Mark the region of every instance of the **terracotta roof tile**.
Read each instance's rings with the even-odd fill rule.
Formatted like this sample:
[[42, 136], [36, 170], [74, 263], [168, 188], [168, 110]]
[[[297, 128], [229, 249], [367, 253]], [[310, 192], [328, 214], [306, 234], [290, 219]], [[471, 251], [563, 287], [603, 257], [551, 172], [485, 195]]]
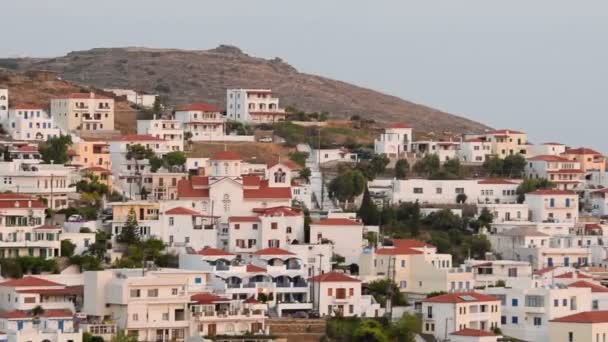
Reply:
[[423, 300], [423, 302], [434, 303], [465, 303], [480, 302], [495, 301], [499, 301], [499, 299], [495, 297], [475, 292], [454, 292], [433, 297], [429, 298]]
[[568, 190], [547, 189], [541, 189], [525, 194], [528, 195], [576, 195], [576, 192]]
[[291, 192], [291, 188], [287, 187], [277, 187], [279, 188], [263, 186], [258, 189], [243, 189], [243, 197], [246, 199], [291, 199], [292, 195]]
[[178, 199], [191, 198], [209, 198], [209, 189], [193, 189], [193, 182], [187, 179], [183, 179], [178, 181], [177, 188]]
[[487, 337], [496, 336], [494, 333], [487, 331], [468, 328], [464, 328], [466, 329], [459, 330], [455, 332], [450, 333], [450, 335], [462, 336], [479, 337]]
[[360, 280], [339, 272], [329, 272], [313, 277], [309, 278], [309, 281], [316, 282], [361, 282]]
[[235, 254], [220, 249], [209, 247], [207, 247], [197, 252], [197, 254], [205, 256], [232, 256]]
[[412, 128], [411, 126], [405, 123], [394, 123], [390, 125], [389, 124], [388, 128], [395, 129], [399, 129]]
[[219, 108], [215, 106], [200, 102], [196, 103], [195, 103], [188, 105], [182, 106], [175, 108], [175, 111], [192, 111], [213, 112], [220, 112]]
[[250, 222], [260, 222], [260, 221], [259, 217], [255, 216], [230, 216], [228, 219], [229, 222], [243, 223]]
[[258, 213], [263, 216], [287, 216], [291, 217], [300, 216], [304, 215], [300, 212], [292, 208], [283, 206], [278, 206], [280, 207], [262, 208], [255, 208], [251, 211]]
[[587, 312], [582, 312], [575, 314], [567, 316], [560, 317], [552, 320], [549, 322], [572, 323], [608, 323], [608, 311], [585, 311]]
[[594, 155], [601, 155], [600, 153], [592, 149], [588, 148], [581, 147], [579, 148], [572, 149], [568, 149], [562, 154], [571, 155], [589, 155], [587, 154]]
[[572, 161], [566, 158], [554, 155], [538, 155], [533, 157], [526, 159], [528, 160], [533, 161], [537, 161], [556, 162], [570, 162]]
[[392, 241], [394, 246], [402, 248], [434, 248], [436, 247], [432, 245], [419, 240], [411, 239], [393, 239]]
[[592, 283], [587, 281], [581, 280], [568, 284], [568, 287], [586, 288], [590, 288], [591, 292], [598, 293], [603, 293], [608, 292], [608, 288], [604, 286]]
[[211, 304], [228, 302], [231, 300], [230, 299], [222, 297], [209, 293], [200, 293], [191, 296], [191, 300], [200, 304], [207, 305], [211, 305]]
[[[556, 278], [565, 279], [569, 279], [574, 278], [574, 272], [566, 272], [568, 273], [561, 274], [557, 276], [554, 277]], [[574, 271], [576, 272], [576, 278], [583, 279], [591, 279], [592, 277], [588, 275], [582, 273], [578, 271]]]
[[171, 209], [164, 212], [164, 214], [169, 215], [180, 215], [197, 216], [201, 215], [201, 214], [193, 210], [182, 207], [176, 207]]
[[423, 252], [410, 248], [400, 247], [397, 247], [393, 248], [381, 248], [376, 250], [375, 253], [381, 255], [414, 255], [423, 254]]
[[342, 218], [329, 218], [327, 219], [323, 219], [318, 221], [314, 221], [310, 224], [319, 225], [342, 226], [360, 226], [364, 225], [360, 222], [354, 220]]
[[9, 319], [30, 319], [33, 317], [23, 311], [10, 311], [12, 312], [8, 312], [1, 314], [0, 313], [0, 318]]
[[295, 255], [294, 253], [278, 248], [267, 248], [256, 251], [254, 254], [257, 255]]
[[45, 310], [43, 314], [41, 315], [42, 317], [51, 318], [56, 318], [71, 317], [74, 315], [71, 311], [63, 309], [48, 309], [50, 310]]
[[26, 276], [22, 278], [10, 280], [0, 283], [0, 286], [11, 287], [36, 287], [57, 286], [65, 286], [62, 284], [50, 281], [44, 279], [31, 276]]
[[220, 151], [213, 155], [212, 160], [220, 160], [218, 161], [230, 160], [239, 161], [243, 159], [240, 157], [235, 153], [231, 151]]
[[251, 273], [264, 273], [268, 271], [265, 268], [261, 267], [251, 264], [247, 264], [246, 267], [246, 272]]

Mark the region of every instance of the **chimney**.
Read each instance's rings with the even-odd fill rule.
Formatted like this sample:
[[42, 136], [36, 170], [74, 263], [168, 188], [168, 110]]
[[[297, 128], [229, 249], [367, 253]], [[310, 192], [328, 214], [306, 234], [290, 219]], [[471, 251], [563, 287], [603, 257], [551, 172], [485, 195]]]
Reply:
[[28, 200], [28, 206], [30, 209], [32, 205], [32, 201], [30, 200]]

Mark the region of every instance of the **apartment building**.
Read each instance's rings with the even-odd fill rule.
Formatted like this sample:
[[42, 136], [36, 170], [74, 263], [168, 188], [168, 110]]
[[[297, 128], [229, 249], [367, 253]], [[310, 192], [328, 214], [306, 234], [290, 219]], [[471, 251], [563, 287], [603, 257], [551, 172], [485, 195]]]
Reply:
[[572, 161], [580, 163], [581, 169], [586, 173], [594, 172], [598, 172], [602, 173], [606, 171], [606, 157], [594, 150], [589, 148], [580, 147], [580, 148], [567, 149], [560, 155], [563, 157]]
[[573, 223], [578, 221], [579, 211], [578, 195], [574, 191], [564, 190], [541, 189], [525, 194], [525, 202], [528, 206], [530, 210], [530, 220], [534, 222], [542, 222]]
[[608, 216], [608, 188], [604, 188], [590, 192], [590, 198], [592, 209], [593, 214], [600, 216]]
[[36, 160], [15, 160], [7, 162], [0, 162], [0, 191], [4, 192], [9, 191], [17, 193], [25, 194], [44, 199], [48, 204], [49, 208], [54, 209], [61, 209], [68, 206], [68, 198], [70, 194], [74, 194], [77, 190], [70, 185], [75, 183], [77, 176], [73, 169], [57, 164], [41, 164]]
[[37, 141], [45, 141], [51, 138], [59, 136], [61, 132], [48, 113], [43, 109], [39, 107], [31, 105], [18, 105], [8, 111], [8, 115], [6, 120], [2, 121], [3, 126], [14, 140]]
[[412, 152], [413, 132], [413, 128], [407, 124], [403, 123], [395, 123], [385, 128], [384, 131], [379, 138], [374, 140], [374, 150], [375, 154], [383, 154], [393, 159], [404, 158], [408, 152]]
[[343, 147], [339, 148], [329, 149], [313, 149], [311, 153], [312, 159], [315, 164], [319, 164], [321, 165], [329, 163], [354, 163], [358, 162], [358, 155]]
[[384, 311], [371, 295], [361, 295], [361, 281], [357, 279], [339, 272], [329, 272], [309, 278], [309, 281], [313, 283], [313, 297], [315, 306], [321, 316], [362, 317], [381, 317], [384, 313]]
[[484, 287], [493, 286], [500, 282], [504, 282], [508, 286], [510, 286], [512, 282], [520, 282], [522, 278], [532, 278], [532, 268], [530, 262], [509, 260], [493, 260], [489, 261], [483, 260], [472, 260], [470, 259], [465, 261], [464, 267], [468, 270], [470, 269], [473, 275], [475, 287]]
[[465, 329], [472, 329], [486, 331], [492, 331], [492, 329], [501, 327], [501, 309], [500, 300], [496, 297], [480, 293], [467, 291], [469, 292], [457, 292], [435, 296], [422, 300], [422, 332], [428, 334], [434, 335], [438, 340], [446, 340], [447, 336], [455, 332]]
[[580, 162], [571, 160], [560, 156], [550, 155], [540, 155], [527, 159], [528, 162], [524, 171], [527, 178], [542, 179], [546, 179], [557, 185], [557, 189], [564, 190], [572, 190], [580, 188], [583, 181], [584, 172], [581, 168]]
[[202, 214], [194, 210], [183, 207], [173, 207], [160, 213], [159, 218], [159, 224], [151, 225], [151, 229], [150, 234], [168, 243], [169, 247], [191, 247], [196, 249], [200, 249], [207, 246], [216, 247], [218, 242], [218, 218], [211, 216]]
[[474, 179], [460, 180], [438, 180], [416, 179], [399, 180], [395, 179], [392, 184], [393, 189], [392, 194], [392, 203], [409, 202], [415, 202], [433, 204], [455, 204], [460, 195], [466, 195], [466, 203], [486, 204], [495, 203], [517, 203], [516, 190], [520, 182], [516, 181], [498, 179], [478, 180]]
[[161, 340], [182, 340], [189, 336], [198, 328], [198, 323], [191, 310], [192, 295], [208, 292], [210, 281], [210, 274], [205, 272], [174, 269], [145, 270], [137, 269], [112, 269], [101, 271], [90, 271], [84, 272], [84, 286], [85, 300], [83, 312], [100, 321], [108, 321], [114, 324], [121, 330], [125, 330], [126, 334], [140, 341]]
[[51, 100], [51, 116], [56, 124], [64, 131], [70, 132], [73, 131], [109, 131], [114, 130], [114, 99], [109, 97], [93, 93], [72, 93]]
[[531, 288], [501, 287], [485, 288], [484, 293], [500, 299], [501, 303], [501, 331], [506, 335], [520, 340], [546, 342], [551, 341], [549, 335], [549, 321], [561, 317], [591, 310], [591, 292], [589, 288], [571, 288], [561, 285], [550, 285]]
[[73, 313], [67, 310], [59, 310], [53, 309], [47, 311], [36, 317], [28, 312], [20, 311], [13, 311], [0, 314], [0, 330], [1, 328], [0, 339], [11, 342], [29, 341], [34, 342], [59, 341], [66, 341], [81, 342], [83, 334], [81, 330], [77, 329], [74, 318]]
[[159, 119], [155, 118], [151, 120], [137, 120], [137, 134], [142, 135], [149, 135], [163, 140], [167, 142], [171, 151], [184, 151], [184, 130], [182, 127], [182, 121], [171, 119]]
[[0, 257], [5, 258], [12, 258], [20, 256], [38, 256], [44, 258], [59, 257], [60, 246], [59, 235], [61, 231], [61, 227], [43, 225], [44, 223], [46, 205], [40, 201], [26, 195], [11, 193], [0, 194], [0, 207], [2, 214], [0, 217]]
[[414, 297], [437, 291], [467, 291], [473, 289], [474, 285], [473, 274], [460, 268], [454, 268], [451, 254], [438, 254], [436, 247], [417, 240], [405, 239], [394, 239], [391, 246], [383, 246], [377, 249], [364, 250], [360, 258], [360, 272], [362, 279], [369, 281], [380, 278], [384, 278], [390, 275], [394, 276], [394, 280], [401, 292], [412, 294]]
[[101, 167], [107, 169], [111, 169], [112, 167], [108, 142], [100, 140], [92, 140], [81, 138], [73, 144], [68, 152], [70, 159], [69, 165], [84, 167]]
[[156, 100], [159, 96], [158, 94], [149, 94], [130, 89], [110, 88], [112, 89], [104, 89], [104, 91], [113, 93], [117, 96], [123, 96], [131, 103], [137, 106], [145, 108], [153, 108]]
[[79, 311], [83, 303], [83, 291], [82, 286], [67, 286], [63, 284], [32, 276], [26, 276], [20, 279], [6, 280], [0, 283], [0, 309], [5, 312], [20, 311], [27, 312], [39, 306], [45, 310], [65, 310], [69, 312], [75, 312]]
[[592, 279], [586, 278], [581, 279], [577, 280], [579, 276], [585, 276], [581, 273], [573, 273], [574, 277], [566, 279], [571, 280], [566, 284], [570, 288], [589, 288], [591, 291], [591, 310], [597, 311], [600, 310], [608, 310], [608, 288], [600, 284]]
[[205, 103], [200, 102], [176, 108], [174, 114], [175, 120], [180, 122], [184, 132], [190, 132], [192, 141], [207, 141], [222, 140], [225, 134], [225, 119], [219, 108]]
[[227, 89], [226, 106], [226, 119], [256, 124], [265, 123], [271, 123], [285, 120], [289, 113], [279, 106], [279, 98], [274, 95], [271, 89]]
[[457, 154], [460, 148], [460, 143], [451, 141], [414, 141], [411, 145], [412, 151], [417, 159], [423, 158], [427, 155], [436, 155], [442, 163], [448, 161], [448, 160], [457, 158]]
[[487, 204], [483, 204], [478, 206], [478, 214], [480, 214], [484, 208], [488, 210], [493, 216], [493, 223], [498, 223], [520, 221], [529, 221], [529, 209], [527, 204], [523, 203], [501, 203], [499, 204], [489, 203]]
[[548, 155], [559, 156], [566, 151], [566, 146], [563, 144], [555, 142], [549, 142], [538, 145], [530, 145], [528, 149], [528, 156], [531, 157], [544, 155]]
[[555, 341], [582, 342], [592, 341], [590, 342], [602, 342], [607, 339], [608, 331], [608, 311], [605, 310], [601, 311], [590, 311], [580, 312], [554, 319], [549, 322], [549, 341]]
[[31, 163], [37, 163], [41, 162], [41, 157], [38, 151], [38, 145], [20, 144], [12, 144], [9, 146], [7, 146], [11, 161], [12, 160], [23, 161]]
[[479, 139], [490, 144], [490, 154], [500, 158], [504, 158], [510, 155], [520, 154], [525, 156], [527, 153], [528, 145], [526, 133], [507, 129], [500, 129], [498, 130], [494, 130], [478, 135], [469, 135], [465, 137], [465, 140], [474, 139]]
[[149, 237], [153, 236], [152, 232], [162, 232], [161, 222], [159, 219], [159, 213], [161, 210], [161, 206], [159, 202], [142, 200], [140, 201], [114, 202], [108, 204], [112, 209], [113, 213], [112, 226], [112, 233], [114, 238], [122, 232], [122, 228], [129, 218], [129, 215], [134, 214], [139, 228], [138, 234], [142, 237]]

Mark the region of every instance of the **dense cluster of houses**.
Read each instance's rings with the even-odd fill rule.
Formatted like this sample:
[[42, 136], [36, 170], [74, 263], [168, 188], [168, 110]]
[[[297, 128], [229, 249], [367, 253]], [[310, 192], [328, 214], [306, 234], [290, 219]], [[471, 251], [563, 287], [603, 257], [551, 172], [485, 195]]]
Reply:
[[[70, 240], [76, 247], [75, 254], [86, 253], [96, 240], [95, 230], [106, 230], [113, 236], [107, 251], [111, 263], [123, 256], [118, 238], [129, 221], [135, 218], [140, 239], [160, 238], [178, 258], [178, 268], [160, 268], [150, 263], [139, 269], [121, 268], [82, 272], [71, 266], [56, 274], [31, 275], [0, 281], [0, 341], [81, 341], [83, 332], [109, 339], [120, 331], [140, 341], [186, 340], [193, 336], [240, 336], [253, 334], [270, 340], [267, 317], [310, 316], [380, 317], [391, 313], [366, 290], [371, 281], [389, 278], [412, 304], [403, 310], [421, 315], [423, 335], [442, 341], [497, 341], [502, 335], [525, 341], [605, 341], [608, 330], [608, 248], [608, 225], [604, 220], [608, 212], [606, 158], [590, 148], [570, 148], [558, 143], [531, 145], [525, 133], [512, 130], [496, 130], [464, 137], [458, 141], [415, 141], [410, 125], [393, 123], [375, 141], [374, 152], [391, 158], [416, 160], [435, 153], [441, 162], [456, 158], [466, 165], [482, 165], [489, 157], [525, 156], [525, 177], [550, 180], [556, 187], [527, 192], [522, 199], [517, 190], [523, 179], [474, 178], [461, 180], [410, 179], [377, 179], [368, 183], [370, 193], [385, 206], [415, 201], [427, 208], [453, 208], [461, 194], [481, 212], [486, 209], [494, 216], [491, 226], [480, 231], [490, 241], [493, 253], [483, 260], [468, 259], [461, 265], [429, 243], [411, 239], [370, 239], [380, 228], [363, 224], [354, 213], [319, 208], [318, 184], [300, 176], [303, 166], [286, 159], [264, 164], [228, 147], [206, 158], [188, 158], [184, 167], [155, 169], [148, 158], [131, 158], [131, 147], [141, 145], [158, 157], [184, 149], [186, 141], [255, 141], [253, 136], [232, 135], [226, 128], [228, 119], [250, 124], [281, 122], [289, 116], [269, 89], [228, 89], [225, 110], [201, 102], [175, 108], [171, 117], [137, 121], [137, 135], [114, 134], [115, 103], [112, 97], [90, 93], [67, 94], [51, 101], [49, 111], [33, 106], [8, 103], [9, 90], [0, 90], [0, 123], [8, 136], [0, 173], [0, 258], [31, 256], [47, 259], [60, 256], [61, 241]], [[73, 185], [90, 173], [125, 199], [104, 204], [113, 213], [108, 221], [48, 222], [47, 213], [69, 207], [80, 196]], [[61, 135], [72, 135], [68, 163], [43, 163], [37, 143]], [[335, 163], [356, 163], [360, 156], [344, 148], [311, 150], [306, 167]], [[155, 100], [124, 90], [115, 90], [140, 106], [151, 107]]]

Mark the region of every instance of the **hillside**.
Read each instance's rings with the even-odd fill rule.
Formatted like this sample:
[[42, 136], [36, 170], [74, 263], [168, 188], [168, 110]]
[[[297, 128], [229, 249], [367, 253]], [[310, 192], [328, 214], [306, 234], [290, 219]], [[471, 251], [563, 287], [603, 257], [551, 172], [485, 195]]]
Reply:
[[196, 51], [165, 49], [127, 48], [102, 48], [72, 52], [64, 56], [53, 58], [34, 58], [0, 59], [0, 66], [20, 71], [35, 70], [48, 70], [58, 72], [62, 78], [76, 83], [101, 88], [131, 88], [163, 95], [169, 105], [179, 105], [201, 100], [224, 108], [225, 89], [231, 87], [250, 88], [272, 88], [280, 98], [283, 106], [292, 105], [309, 112], [329, 111], [334, 118], [344, 118], [356, 114], [382, 122], [409, 122], [419, 131], [450, 132], [456, 133], [477, 132], [487, 128], [482, 124], [454, 115], [388, 95], [343, 82], [300, 72], [279, 58], [268, 60], [247, 55], [237, 48], [223, 45], [215, 49]]
[[[70, 93], [79, 92], [101, 92], [99, 89], [80, 86], [68, 81], [63, 80], [57, 77], [54, 73], [42, 72], [32, 72], [20, 73], [0, 68], [0, 88], [9, 88], [9, 99], [11, 107], [17, 105], [24, 104], [35, 105], [48, 110], [50, 106], [50, 99], [56, 97]], [[133, 110], [127, 101], [119, 98], [115, 98], [115, 128], [125, 134], [136, 133], [136, 121], [137, 111]], [[112, 94], [104, 94], [111, 97]]]

